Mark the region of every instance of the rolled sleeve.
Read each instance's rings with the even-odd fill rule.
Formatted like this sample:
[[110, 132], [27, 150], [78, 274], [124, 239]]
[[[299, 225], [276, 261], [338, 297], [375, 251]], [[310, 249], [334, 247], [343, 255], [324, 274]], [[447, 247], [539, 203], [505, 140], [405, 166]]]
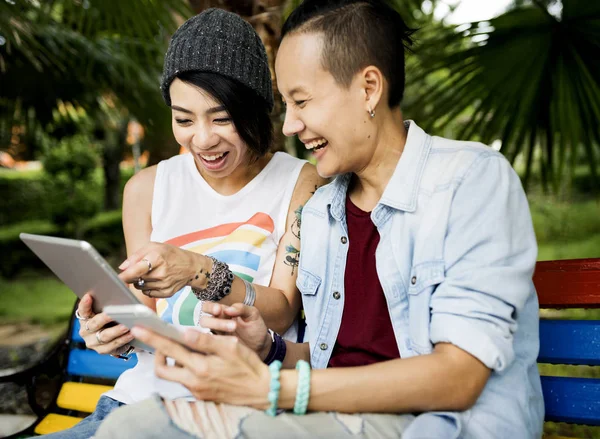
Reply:
[[537, 255], [537, 248], [528, 204], [518, 176], [502, 156], [491, 153], [483, 155], [472, 164], [454, 193], [444, 248], [446, 267], [445, 279], [436, 289], [431, 298], [431, 314], [430, 339], [433, 344], [444, 342], [451, 343], [474, 356], [491, 369], [500, 372], [511, 364], [514, 358], [513, 336], [517, 328], [517, 318], [531, 294], [536, 294], [531, 281]]

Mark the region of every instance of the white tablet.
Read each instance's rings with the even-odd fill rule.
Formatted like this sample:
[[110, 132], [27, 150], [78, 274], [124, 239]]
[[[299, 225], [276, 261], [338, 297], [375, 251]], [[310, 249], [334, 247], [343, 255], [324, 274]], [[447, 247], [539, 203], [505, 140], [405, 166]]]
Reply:
[[19, 238], [80, 298], [88, 292], [94, 297], [93, 307], [94, 313], [100, 313], [106, 305], [119, 305], [142, 304], [104, 259], [89, 243], [85, 241], [22, 233]]

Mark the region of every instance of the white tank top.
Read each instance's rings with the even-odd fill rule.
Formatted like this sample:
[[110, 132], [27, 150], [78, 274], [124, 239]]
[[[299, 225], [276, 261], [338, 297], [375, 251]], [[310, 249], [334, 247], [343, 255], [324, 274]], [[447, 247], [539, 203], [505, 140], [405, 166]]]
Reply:
[[[198, 172], [191, 154], [179, 155], [158, 164], [155, 181], [151, 215], [152, 226], [151, 241], [168, 243], [190, 251], [212, 256], [228, 265], [234, 274], [256, 284], [268, 286], [272, 277], [278, 245], [284, 233], [290, 202], [299, 174], [306, 161], [278, 152], [272, 158], [262, 171], [236, 194], [225, 196], [214, 191]], [[120, 375], [114, 389], [104, 395], [128, 404], [146, 399], [156, 392], [167, 398], [191, 397], [190, 391], [179, 384], [157, 378], [154, 374], [154, 356], [146, 352], [138, 352], [138, 365]], [[169, 298], [156, 300], [157, 314], [164, 320], [175, 325], [194, 326], [201, 314], [201, 303], [191, 291], [191, 287], [185, 287]], [[285, 335], [288, 340], [296, 341], [297, 329], [295, 324]]]

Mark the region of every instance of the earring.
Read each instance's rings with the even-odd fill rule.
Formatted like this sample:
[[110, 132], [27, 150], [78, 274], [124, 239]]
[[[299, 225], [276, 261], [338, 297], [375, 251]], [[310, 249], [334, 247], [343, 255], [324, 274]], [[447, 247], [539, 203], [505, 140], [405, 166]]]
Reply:
[[368, 112], [371, 118], [374, 118], [375, 116], [375, 111], [371, 108], [369, 108]]

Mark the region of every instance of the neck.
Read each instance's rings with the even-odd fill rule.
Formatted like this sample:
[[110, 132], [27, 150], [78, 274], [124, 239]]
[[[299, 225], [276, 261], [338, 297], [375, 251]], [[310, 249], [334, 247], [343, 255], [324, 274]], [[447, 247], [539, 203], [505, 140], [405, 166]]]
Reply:
[[364, 167], [354, 173], [349, 192], [352, 202], [364, 211], [371, 211], [379, 201], [396, 168], [406, 144], [407, 135], [401, 110], [398, 108], [391, 111], [378, 114], [374, 121], [377, 125], [377, 132], [374, 144], [372, 157]]
[[260, 173], [269, 162], [273, 155], [274, 154], [269, 153], [264, 156], [250, 163], [240, 164], [229, 176], [222, 178], [216, 178], [212, 177], [202, 170], [196, 162], [196, 167], [206, 182], [210, 185], [213, 190], [222, 195], [227, 196], [232, 195], [238, 192]]

